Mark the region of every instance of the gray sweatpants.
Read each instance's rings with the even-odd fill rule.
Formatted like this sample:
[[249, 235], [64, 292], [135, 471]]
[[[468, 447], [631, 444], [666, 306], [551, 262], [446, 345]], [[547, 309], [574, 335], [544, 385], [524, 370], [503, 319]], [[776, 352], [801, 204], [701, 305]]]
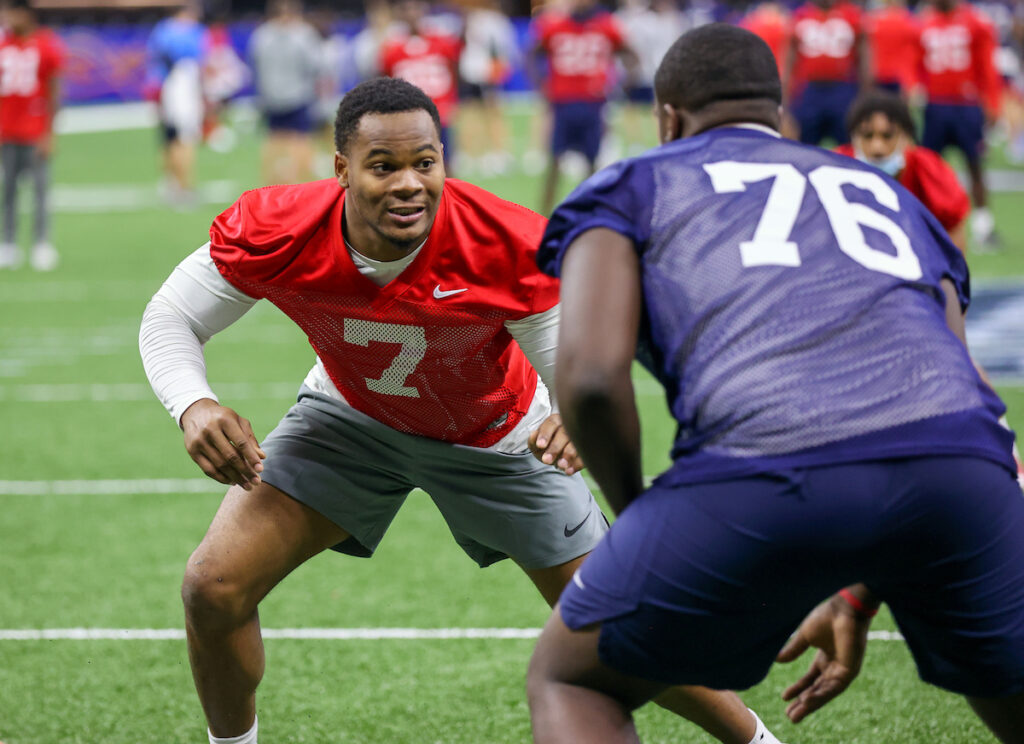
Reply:
[[49, 158], [42, 156], [34, 145], [11, 143], [5, 143], [0, 146], [0, 165], [3, 177], [3, 216], [2, 237], [3, 243], [15, 243], [17, 234], [17, 189], [20, 178], [26, 171], [30, 172], [33, 182], [35, 211], [34, 216], [34, 234], [35, 243], [49, 242], [49, 210], [48, 203], [49, 181]]

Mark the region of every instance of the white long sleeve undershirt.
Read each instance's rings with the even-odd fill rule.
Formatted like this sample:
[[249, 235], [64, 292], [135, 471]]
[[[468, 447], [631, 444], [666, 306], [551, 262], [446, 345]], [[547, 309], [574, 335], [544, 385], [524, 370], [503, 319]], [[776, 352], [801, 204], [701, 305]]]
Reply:
[[[219, 402], [207, 379], [203, 347], [210, 338], [241, 318], [258, 300], [239, 291], [222, 276], [211, 259], [208, 242], [182, 261], [148, 304], [141, 324], [139, 341], [145, 372], [157, 396], [177, 423], [187, 408], [200, 399], [209, 398]], [[501, 452], [521, 452], [525, 450], [527, 437], [552, 411], [548, 389], [553, 389], [559, 310], [557, 305], [549, 310], [517, 321], [508, 321], [504, 324], [542, 379], [528, 412], [519, 425], [491, 448]], [[303, 384], [348, 405], [327, 374], [318, 357]], [[378, 267], [357, 259], [360, 272], [372, 278]]]

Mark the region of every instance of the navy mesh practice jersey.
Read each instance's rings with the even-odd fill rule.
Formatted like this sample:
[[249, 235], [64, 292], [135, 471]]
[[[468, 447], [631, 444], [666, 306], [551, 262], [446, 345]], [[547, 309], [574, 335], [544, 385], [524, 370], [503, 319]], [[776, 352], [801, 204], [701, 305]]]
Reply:
[[854, 160], [780, 138], [764, 128], [726, 127], [668, 144], [605, 169], [587, 180], [554, 212], [537, 259], [546, 272], [558, 275], [565, 251], [583, 231], [604, 226], [633, 240], [641, 261], [644, 318], [637, 358], [665, 385], [670, 410], [678, 422], [672, 479], [694, 482], [787, 467], [917, 455], [970, 454], [992, 459], [1015, 471], [1010, 453], [1012, 435], [997, 423], [1004, 406], [978, 376], [965, 348], [946, 325], [941, 278], [952, 279], [965, 309], [969, 300], [968, 269], [941, 226], [911, 194], [879, 171]]

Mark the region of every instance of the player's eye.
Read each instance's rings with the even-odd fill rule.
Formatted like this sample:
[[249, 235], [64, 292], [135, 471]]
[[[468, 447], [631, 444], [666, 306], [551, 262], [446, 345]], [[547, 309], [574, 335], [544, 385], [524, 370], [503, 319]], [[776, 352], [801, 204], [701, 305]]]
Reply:
[[382, 175], [391, 172], [393, 169], [389, 164], [381, 162], [370, 164], [369, 169], [374, 174]]
[[419, 167], [423, 170], [427, 170], [433, 167], [436, 161], [432, 158], [425, 158], [419, 162]]

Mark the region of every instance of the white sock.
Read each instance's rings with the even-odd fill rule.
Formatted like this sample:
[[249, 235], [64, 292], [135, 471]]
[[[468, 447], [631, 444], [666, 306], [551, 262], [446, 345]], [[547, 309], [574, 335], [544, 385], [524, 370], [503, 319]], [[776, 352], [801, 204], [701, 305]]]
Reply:
[[209, 740], [210, 744], [257, 744], [258, 718], [255, 718], [252, 726], [246, 733], [233, 737], [219, 738], [214, 736], [208, 729]]
[[756, 730], [754, 736], [748, 744], [782, 744], [765, 726], [754, 711], [748, 708], [749, 711], [754, 718], [756, 723]]
[[994, 218], [991, 212], [988, 208], [983, 207], [974, 209], [971, 218], [972, 237], [978, 242], [984, 241], [993, 231], [995, 226]]

